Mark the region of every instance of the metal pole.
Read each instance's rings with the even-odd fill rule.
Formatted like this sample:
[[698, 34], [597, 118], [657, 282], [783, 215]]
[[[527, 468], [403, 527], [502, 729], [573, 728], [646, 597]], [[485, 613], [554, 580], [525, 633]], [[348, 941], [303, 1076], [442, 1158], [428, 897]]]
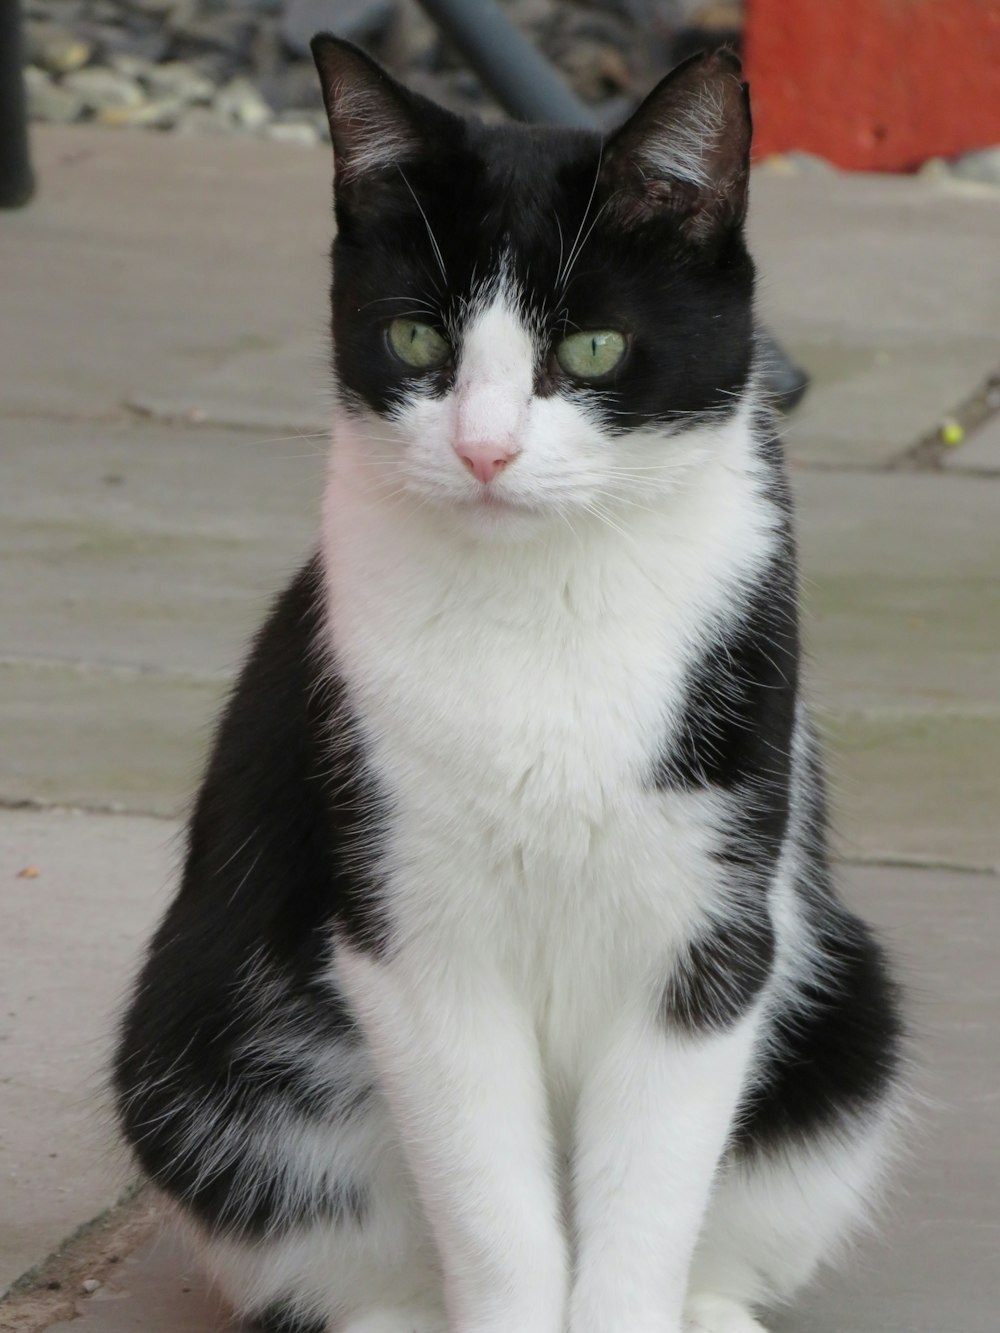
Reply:
[[22, 70], [21, 18], [19, 0], [0, 0], [0, 208], [17, 208], [28, 202], [34, 191], [34, 180], [29, 157], [25, 92]]
[[458, 48], [472, 68], [509, 114], [520, 120], [537, 121], [589, 129], [600, 128], [600, 120], [570, 89], [524, 35], [516, 28], [493, 0], [419, 0], [420, 4], [436, 24]]

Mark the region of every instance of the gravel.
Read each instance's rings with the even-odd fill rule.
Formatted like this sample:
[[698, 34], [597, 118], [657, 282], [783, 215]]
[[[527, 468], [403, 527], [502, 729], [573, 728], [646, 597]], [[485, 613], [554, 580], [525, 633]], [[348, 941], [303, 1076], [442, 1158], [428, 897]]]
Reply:
[[42, 22], [30, 22], [25, 25], [24, 38], [24, 48], [27, 61], [53, 74], [66, 74], [87, 65], [94, 55], [93, 45], [57, 24]]
[[[307, 47], [314, 31], [329, 28], [363, 45], [411, 87], [456, 110], [498, 120], [504, 113], [414, 0], [23, 0], [28, 107], [30, 119], [60, 124], [89, 119], [110, 126], [193, 134], [255, 135], [294, 145], [312, 145], [329, 136], [316, 75]], [[682, 55], [718, 40], [739, 40], [741, 0], [498, 0], [507, 13], [551, 61], [579, 95], [610, 121], [619, 116]], [[1000, 187], [1000, 147], [985, 147], [949, 160], [932, 157], [921, 170], [928, 179], [968, 181]], [[769, 169], [795, 175], [834, 169], [810, 153], [791, 151], [768, 160]]]
[[62, 81], [60, 86], [74, 94], [80, 99], [84, 110], [97, 113], [112, 109], [141, 107], [146, 100], [145, 94], [136, 80], [111, 68], [92, 66], [71, 72]]
[[[326, 27], [363, 44], [396, 75], [446, 106], [496, 119], [504, 113], [413, 0], [24, 0], [29, 114], [38, 121], [95, 120], [105, 125], [194, 133], [259, 135], [291, 144], [313, 144], [327, 134], [316, 73], [308, 53], [308, 37]], [[511, 16], [556, 65], [581, 98], [611, 112], [625, 106], [671, 65], [671, 40], [687, 0], [499, 0]]]
[[1000, 146], [971, 151], [956, 159], [951, 165], [952, 174], [961, 179], [1000, 187]]
[[45, 70], [29, 64], [24, 72], [29, 117], [33, 120], [56, 124], [72, 123], [82, 117], [84, 110], [84, 100], [70, 90], [56, 83]]

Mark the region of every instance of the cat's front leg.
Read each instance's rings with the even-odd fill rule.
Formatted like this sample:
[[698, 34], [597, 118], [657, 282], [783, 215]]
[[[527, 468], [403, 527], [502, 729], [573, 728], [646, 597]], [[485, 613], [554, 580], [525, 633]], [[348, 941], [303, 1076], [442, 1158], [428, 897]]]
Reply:
[[365, 1030], [434, 1239], [444, 1280], [449, 1325], [455, 1333], [564, 1333], [568, 1284], [566, 1241], [561, 1219], [539, 1051], [530, 1019], [506, 986], [485, 966], [396, 954], [383, 960], [343, 947], [338, 950], [337, 977]]
[[680, 1333], [690, 1264], [716, 1170], [734, 1118], [754, 1044], [756, 1019], [752, 1011], [726, 1032], [690, 1033], [674, 1031], [651, 1016], [622, 1023], [599, 1043], [582, 1089], [576, 1125], [573, 1178], [574, 1222], [577, 1241], [576, 1277], [570, 1303], [569, 1333]]

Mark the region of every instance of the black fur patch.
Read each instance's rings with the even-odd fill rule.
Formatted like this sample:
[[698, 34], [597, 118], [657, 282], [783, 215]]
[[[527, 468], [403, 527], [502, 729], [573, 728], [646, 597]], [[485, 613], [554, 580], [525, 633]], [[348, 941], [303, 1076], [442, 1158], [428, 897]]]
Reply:
[[843, 1116], [876, 1104], [898, 1075], [906, 1033], [902, 1017], [902, 996], [872, 929], [840, 903], [833, 888], [826, 844], [826, 804], [822, 773], [814, 745], [808, 756], [805, 827], [801, 846], [806, 866], [796, 891], [808, 925], [815, 960], [810, 981], [801, 990], [801, 1000], [776, 1015], [764, 1063], [740, 1112], [732, 1149], [743, 1157], [760, 1149], [776, 1148], [789, 1139], [804, 1139], [837, 1123]]
[[[300, 1193], [288, 1191], [266, 1162], [254, 1160], [254, 1127], [278, 1106], [308, 1121], [361, 1112], [370, 1088], [316, 1087], [307, 1055], [298, 1060], [283, 1053], [282, 1036], [319, 1047], [355, 1039], [354, 1021], [323, 977], [334, 923], [361, 946], [379, 950], [387, 940], [388, 924], [373, 905], [365, 858], [357, 855], [362, 839], [378, 841], [379, 797], [365, 779], [344, 692], [320, 656], [321, 593], [318, 561], [311, 562], [285, 591], [257, 640], [222, 721], [190, 826], [183, 884], [151, 944], [121, 1031], [114, 1073], [121, 1125], [148, 1174], [210, 1226], [256, 1233], [291, 1219], [283, 1201], [294, 1197], [297, 1216], [356, 1222], [364, 1212], [364, 1194], [356, 1183], [330, 1179]], [[263, 1030], [272, 1041], [254, 1045]]]
[[661, 1011], [664, 1020], [691, 1030], [723, 1028], [736, 1021], [751, 1004], [769, 977], [776, 943], [765, 896], [788, 828], [791, 751], [798, 680], [798, 645], [794, 551], [787, 533], [784, 547], [758, 585], [738, 621], [720, 633], [715, 643], [693, 669], [687, 685], [685, 713], [670, 749], [662, 756], [655, 779], [664, 789], [715, 787], [733, 795], [734, 818], [717, 856], [738, 892], [739, 907], [691, 946], [665, 987]]
[[774, 1025], [776, 1052], [767, 1061], [758, 1082], [740, 1112], [733, 1146], [739, 1154], [775, 1146], [790, 1138], [804, 1138], [878, 1101], [897, 1073], [903, 1032], [899, 1014], [897, 989], [887, 971], [883, 950], [865, 924], [841, 907], [829, 912], [819, 938], [829, 976], [804, 988], [804, 1006], [779, 1014]]
[[328, 1320], [323, 1319], [314, 1319], [294, 1314], [290, 1307], [274, 1305], [254, 1319], [253, 1326], [257, 1333], [326, 1333]]
[[707, 786], [747, 793], [745, 827], [734, 831], [732, 854], [739, 857], [745, 849], [772, 859], [780, 849], [787, 819], [791, 739], [794, 725], [798, 687], [799, 643], [795, 580], [795, 557], [789, 536], [770, 569], [761, 578], [736, 624], [720, 630], [716, 641], [691, 672], [686, 691], [687, 704], [674, 743], [661, 760], [657, 776], [658, 786], [686, 789]]
[[664, 1022], [691, 1032], [723, 1030], [738, 1021], [749, 1008], [768, 979], [774, 955], [774, 931], [766, 912], [749, 910], [719, 923], [713, 931], [693, 943], [667, 983], [662, 1000], [661, 1015]]

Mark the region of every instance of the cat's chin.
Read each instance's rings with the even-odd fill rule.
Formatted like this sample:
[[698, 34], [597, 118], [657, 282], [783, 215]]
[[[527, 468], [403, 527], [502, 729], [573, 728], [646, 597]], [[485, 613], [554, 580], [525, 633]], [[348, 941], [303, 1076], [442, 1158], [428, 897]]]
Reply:
[[532, 505], [487, 491], [482, 496], [451, 501], [446, 505], [454, 520], [464, 532], [485, 540], [504, 541], [520, 541], [533, 537], [557, 521], [556, 514], [542, 506]]

